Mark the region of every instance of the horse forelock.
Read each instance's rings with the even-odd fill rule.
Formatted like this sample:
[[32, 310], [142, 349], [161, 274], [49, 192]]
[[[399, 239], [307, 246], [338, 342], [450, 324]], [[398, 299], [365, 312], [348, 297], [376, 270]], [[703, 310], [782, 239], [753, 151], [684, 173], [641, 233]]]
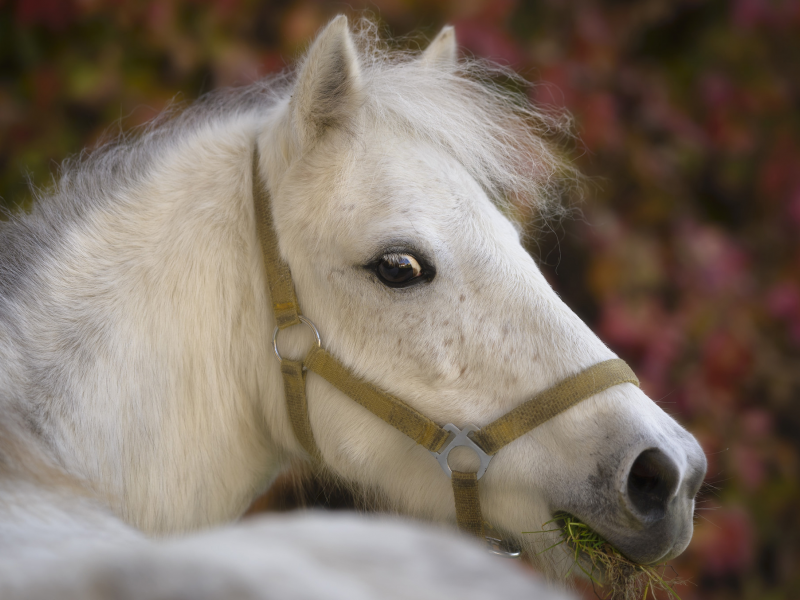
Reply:
[[359, 51], [366, 93], [364, 108], [368, 123], [423, 140], [455, 158], [483, 188], [492, 201], [513, 217], [521, 209], [528, 218], [559, 219], [571, 211], [563, 202], [568, 195], [577, 190], [581, 179], [578, 171], [566, 160], [561, 148], [563, 141], [570, 138], [571, 121], [566, 113], [550, 108], [537, 107], [525, 95], [532, 85], [522, 77], [508, 69], [485, 60], [464, 56], [454, 63], [421, 61], [418, 53], [393, 50], [380, 41], [372, 24], [364, 19], [354, 37]]

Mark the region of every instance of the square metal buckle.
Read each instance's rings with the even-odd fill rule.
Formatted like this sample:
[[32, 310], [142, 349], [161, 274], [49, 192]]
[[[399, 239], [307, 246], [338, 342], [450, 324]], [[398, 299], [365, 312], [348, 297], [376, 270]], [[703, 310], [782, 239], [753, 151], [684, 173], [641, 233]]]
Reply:
[[463, 446], [471, 449], [476, 452], [480, 460], [480, 466], [475, 477], [479, 479], [483, 476], [492, 458], [468, 436], [469, 433], [479, 431], [480, 428], [471, 424], [467, 424], [462, 430], [450, 422], [442, 428], [454, 435], [439, 453], [431, 452], [438, 462], [448, 477], [452, 477], [452, 471], [448, 464], [448, 456], [451, 450], [456, 447]]

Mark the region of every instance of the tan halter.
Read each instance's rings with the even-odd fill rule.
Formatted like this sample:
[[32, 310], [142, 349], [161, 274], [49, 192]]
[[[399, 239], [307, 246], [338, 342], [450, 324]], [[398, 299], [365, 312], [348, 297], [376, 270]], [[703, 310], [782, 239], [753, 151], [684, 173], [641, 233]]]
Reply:
[[[485, 471], [493, 455], [504, 446], [572, 406], [610, 387], [627, 382], [639, 386], [639, 381], [625, 362], [619, 359], [604, 361], [564, 380], [535, 396], [486, 426], [479, 428], [470, 424], [461, 429], [450, 423], [442, 427], [402, 401], [353, 375], [343, 364], [321, 347], [320, 335], [313, 323], [301, 315], [288, 264], [280, 256], [269, 196], [258, 170], [258, 151], [256, 147], [253, 159], [253, 191], [257, 228], [263, 254], [265, 271], [277, 325], [273, 335], [273, 347], [280, 362], [289, 417], [295, 436], [312, 459], [318, 461], [322, 459], [310, 426], [305, 389], [305, 368], [316, 373], [362, 406], [430, 451], [451, 478], [458, 525], [464, 531], [483, 539], [484, 525], [479, 502], [478, 481]], [[302, 323], [308, 325], [315, 332], [316, 342], [303, 360], [291, 360], [280, 356], [277, 345], [278, 331]], [[452, 471], [447, 462], [448, 453], [457, 446], [466, 446], [475, 451], [481, 459], [481, 466], [477, 472]]]

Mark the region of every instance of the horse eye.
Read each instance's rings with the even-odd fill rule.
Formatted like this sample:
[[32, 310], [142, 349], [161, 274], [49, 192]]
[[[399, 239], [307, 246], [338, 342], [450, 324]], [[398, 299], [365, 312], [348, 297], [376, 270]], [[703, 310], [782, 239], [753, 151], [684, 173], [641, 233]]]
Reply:
[[423, 270], [416, 258], [409, 254], [392, 253], [383, 256], [377, 265], [376, 273], [381, 282], [390, 287], [403, 287], [417, 283], [423, 280]]

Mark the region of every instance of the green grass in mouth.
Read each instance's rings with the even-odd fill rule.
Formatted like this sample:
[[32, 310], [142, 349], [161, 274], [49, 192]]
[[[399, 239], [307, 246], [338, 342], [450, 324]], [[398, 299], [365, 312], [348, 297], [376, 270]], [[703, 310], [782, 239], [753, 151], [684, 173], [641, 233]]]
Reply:
[[560, 533], [560, 540], [541, 551], [539, 555], [565, 543], [569, 548], [574, 561], [567, 574], [569, 576], [576, 566], [590, 579], [594, 586], [602, 588], [603, 598], [611, 600], [645, 600], [650, 596], [653, 600], [657, 600], [657, 592], [664, 592], [660, 597], [681, 600], [671, 586], [682, 582], [675, 577], [665, 581], [664, 573], [668, 565], [640, 565], [630, 560], [586, 524], [566, 513], [559, 513], [552, 519], [544, 523], [541, 531], [523, 532], [525, 534], [541, 534]]

